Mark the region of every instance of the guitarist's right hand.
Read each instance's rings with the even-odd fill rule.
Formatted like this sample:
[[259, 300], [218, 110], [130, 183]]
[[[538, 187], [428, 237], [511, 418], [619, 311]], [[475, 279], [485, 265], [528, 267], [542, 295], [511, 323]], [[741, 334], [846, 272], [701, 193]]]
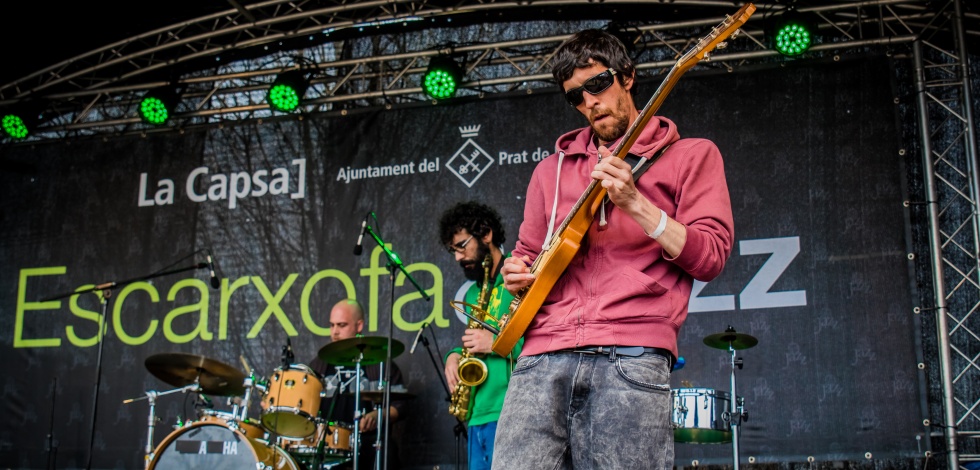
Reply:
[[511, 294], [516, 295], [519, 291], [532, 283], [535, 279], [535, 275], [530, 272], [531, 261], [527, 255], [520, 258], [510, 257], [505, 259], [501, 271], [504, 281], [504, 286]]

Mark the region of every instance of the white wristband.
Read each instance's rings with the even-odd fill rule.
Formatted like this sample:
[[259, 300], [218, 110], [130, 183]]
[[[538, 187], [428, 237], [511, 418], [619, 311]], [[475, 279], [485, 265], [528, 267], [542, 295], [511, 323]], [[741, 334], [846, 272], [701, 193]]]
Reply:
[[666, 228], [667, 224], [668, 217], [666, 212], [661, 208], [661, 219], [656, 228], [653, 232], [648, 235], [654, 239], [658, 239], [664, 232]]

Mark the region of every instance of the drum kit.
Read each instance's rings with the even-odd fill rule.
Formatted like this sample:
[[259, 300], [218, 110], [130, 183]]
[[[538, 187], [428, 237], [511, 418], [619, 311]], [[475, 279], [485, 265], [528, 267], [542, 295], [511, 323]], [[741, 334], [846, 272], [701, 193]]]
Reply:
[[[177, 388], [165, 391], [146, 391], [145, 396], [124, 401], [130, 403], [146, 399], [149, 403], [145, 463], [146, 469], [204, 469], [211, 470], [248, 468], [269, 469], [320, 470], [353, 465], [357, 468], [357, 456], [361, 446], [358, 424], [362, 410], [355, 410], [350, 422], [328, 421], [319, 415], [323, 398], [334, 400], [341, 395], [353, 396], [356, 404], [363, 399], [379, 407], [386, 393], [401, 400], [414, 398], [410, 393], [385, 389], [385, 384], [366, 380], [360, 366], [382, 363], [387, 359], [388, 338], [359, 337], [331, 342], [318, 351], [318, 357], [327, 364], [356, 367], [354, 371], [339, 369], [336, 376], [324, 377], [307, 365], [292, 363], [291, 348], [283, 363], [267, 377], [258, 377], [242, 357], [246, 373], [217, 360], [192, 354], [176, 353], [156, 354], [145, 359], [146, 369], [158, 379]], [[206, 406], [198, 411], [196, 420], [176, 424], [170, 434], [154, 447], [155, 407], [158, 397], [178, 392], [199, 394]], [[215, 410], [207, 395], [228, 397], [229, 411]], [[249, 406], [256, 397], [262, 409], [256, 420], [249, 417]], [[391, 358], [404, 351], [404, 345], [392, 339]], [[374, 444], [380, 453], [381, 442]]]
[[728, 351], [731, 357], [730, 392], [706, 388], [681, 388], [672, 390], [672, 420], [675, 442], [680, 443], [702, 444], [733, 443], [734, 470], [739, 470], [739, 427], [743, 421], [748, 421], [748, 414], [745, 410], [743, 397], [737, 396], [736, 379], [735, 370], [743, 368], [743, 360], [736, 357], [736, 351], [751, 348], [758, 344], [758, 340], [750, 335], [736, 332], [730, 325], [724, 332], [710, 335], [703, 339], [703, 343], [709, 347]]

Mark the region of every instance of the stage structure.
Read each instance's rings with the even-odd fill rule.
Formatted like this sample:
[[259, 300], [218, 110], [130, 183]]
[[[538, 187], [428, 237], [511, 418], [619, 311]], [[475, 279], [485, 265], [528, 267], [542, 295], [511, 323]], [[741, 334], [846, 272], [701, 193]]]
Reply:
[[[462, 66], [462, 80], [453, 100], [483, 100], [495, 95], [530, 94], [554, 91], [547, 62], [561, 41], [579, 27], [609, 27], [632, 46], [641, 73], [649, 78], [664, 74], [678, 55], [743, 2], [711, 1], [663, 1], [447, 2], [384, 1], [343, 4], [273, 0], [255, 3], [130, 38], [47, 68], [0, 87], [0, 110], [28, 109], [32, 127], [26, 140], [5, 139], [6, 146], [186, 131], [266, 120], [291, 120], [313, 115], [344, 115], [382, 109], [439, 106], [443, 102], [427, 96], [420, 84], [431, 60], [447, 56]], [[927, 387], [924, 460], [941, 458], [949, 469], [980, 460], [980, 360], [980, 221], [980, 187], [974, 118], [977, 67], [969, 65], [980, 35], [980, 16], [967, 10], [965, 1], [868, 0], [864, 1], [756, 2], [760, 12], [743, 29], [741, 39], [720, 50], [691, 74], [720, 74], [838, 60], [845, 56], [884, 52], [907, 69], [898, 87], [914, 92], [903, 130], [918, 138], [900, 154], [910, 162], [911, 194], [922, 198], [906, 202], [912, 244], [908, 256], [921, 331], [920, 370]], [[817, 26], [814, 44], [804, 54], [788, 59], [772, 49], [768, 26], [792, 5]], [[287, 72], [298, 72], [308, 82], [294, 113], [275, 111], [267, 101], [268, 88]], [[171, 89], [171, 115], [162, 126], [147, 123], [137, 115], [138, 104], [149, 91]]]
[[[0, 108], [32, 102], [43, 110], [46, 118], [35, 131], [37, 140], [150, 132], [277, 116], [265, 101], [268, 89], [281, 73], [300, 69], [310, 80], [299, 110], [306, 113], [345, 112], [359, 109], [435, 102], [423, 92], [421, 79], [433, 57], [449, 57], [459, 62], [465, 73], [456, 98], [478, 98], [508, 92], [532, 93], [553, 87], [546, 62], [567, 34], [561, 22], [576, 21], [615, 29], [624, 41], [632, 46], [641, 71], [652, 77], [667, 71], [678, 54], [732, 11], [733, 1], [609, 1], [598, 4], [588, 1], [525, 2], [358, 2], [340, 5], [275, 0], [251, 4], [130, 38], [51, 66], [13, 82], [0, 85]], [[899, 51], [917, 38], [950, 33], [951, 25], [959, 21], [950, 2], [879, 0], [858, 2], [800, 1], [794, 10], [807, 16], [816, 28], [813, 47], [790, 61], [771, 48], [771, 32], [766, 29], [786, 11], [786, 2], [757, 2], [758, 14], [742, 29], [743, 41], [731, 41], [731, 48], [717, 50], [699, 69], [730, 72], [764, 63], [791, 63], [862, 52], [871, 47]], [[179, 92], [174, 119], [163, 129], [149, 127], [138, 118], [137, 105], [147, 91], [169, 86]]]

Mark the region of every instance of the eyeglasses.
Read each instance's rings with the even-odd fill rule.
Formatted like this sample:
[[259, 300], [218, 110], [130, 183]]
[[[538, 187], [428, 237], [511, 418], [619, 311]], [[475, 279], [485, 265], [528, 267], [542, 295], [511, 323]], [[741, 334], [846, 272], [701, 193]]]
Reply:
[[466, 245], [475, 237], [472, 234], [470, 237], [463, 241], [455, 244], [451, 244], [447, 246], [447, 251], [451, 254], [459, 253], [463, 253]]
[[572, 106], [576, 107], [584, 101], [583, 91], [592, 95], [596, 95], [603, 92], [613, 84], [616, 73], [614, 69], [610, 68], [605, 71], [598, 74], [586, 80], [583, 85], [572, 89], [565, 92], [566, 99]]

